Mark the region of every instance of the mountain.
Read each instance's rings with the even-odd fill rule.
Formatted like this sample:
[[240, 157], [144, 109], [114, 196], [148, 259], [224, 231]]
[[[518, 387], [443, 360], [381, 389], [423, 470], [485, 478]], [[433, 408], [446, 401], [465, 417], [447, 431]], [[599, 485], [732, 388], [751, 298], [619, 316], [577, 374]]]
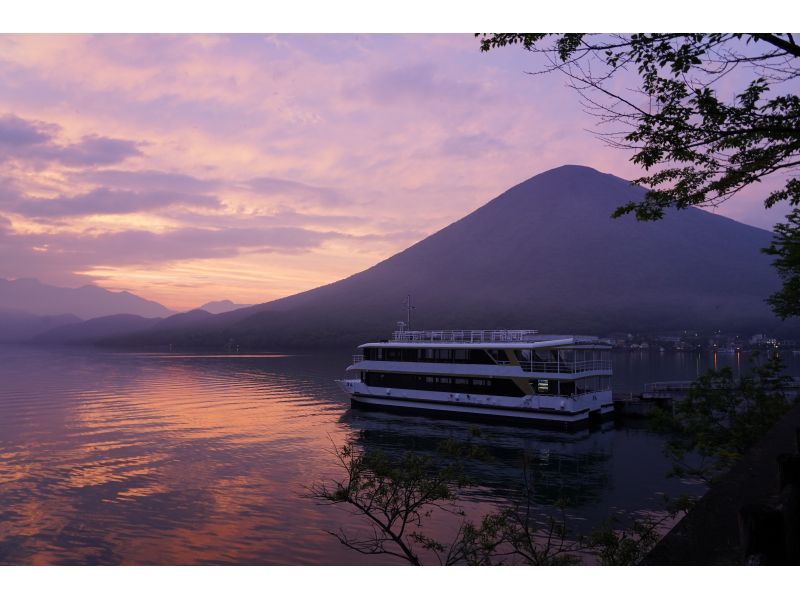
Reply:
[[245, 308], [250, 306], [250, 304], [237, 304], [227, 300], [215, 301], [209, 302], [203, 305], [199, 309], [214, 314], [218, 314]]
[[142, 332], [151, 329], [161, 320], [130, 314], [118, 314], [91, 319], [83, 322], [69, 324], [48, 330], [32, 338], [32, 342], [47, 344], [80, 344], [93, 343], [114, 336]]
[[0, 310], [0, 343], [21, 342], [48, 331], [66, 325], [80, 323], [81, 319], [71, 314], [64, 314], [48, 316], [40, 316], [17, 310]]
[[158, 303], [144, 299], [126, 291], [112, 292], [93, 285], [86, 285], [79, 288], [65, 288], [48, 285], [31, 278], [12, 280], [0, 279], [0, 309], [11, 310], [20, 310], [37, 315], [48, 315], [70, 313], [82, 319], [86, 319], [118, 314], [130, 314], [146, 317], [165, 317], [175, 313]]
[[411, 292], [415, 302], [413, 328], [535, 328], [543, 332], [601, 334], [612, 331], [659, 331], [690, 328], [703, 330], [774, 331], [782, 329], [763, 299], [779, 286], [777, 275], [760, 249], [770, 244], [771, 233], [695, 208], [670, 212], [659, 222], [638, 222], [631, 216], [611, 219], [613, 208], [642, 198], [646, 190], [617, 177], [582, 166], [565, 166], [542, 173], [517, 185], [465, 217], [373, 267], [338, 282], [264, 304], [207, 318], [189, 331], [155, 332], [112, 339], [108, 344], [220, 348], [232, 339], [243, 348], [280, 348], [346, 345], [387, 337], [397, 321], [406, 318], [402, 300]]
[[186, 326], [190, 326], [206, 320], [213, 315], [209, 312], [202, 309], [196, 309], [191, 311], [173, 315], [156, 324], [156, 327], [162, 329], [167, 329], [178, 328]]
[[83, 322], [73, 323], [50, 329], [32, 338], [34, 343], [55, 344], [79, 344], [96, 343], [115, 336], [147, 332], [170, 332], [190, 330], [198, 324], [212, 317], [210, 313], [203, 310], [193, 310], [189, 312], [176, 314], [167, 318], [144, 318], [140, 316], [128, 314], [120, 314], [91, 319]]

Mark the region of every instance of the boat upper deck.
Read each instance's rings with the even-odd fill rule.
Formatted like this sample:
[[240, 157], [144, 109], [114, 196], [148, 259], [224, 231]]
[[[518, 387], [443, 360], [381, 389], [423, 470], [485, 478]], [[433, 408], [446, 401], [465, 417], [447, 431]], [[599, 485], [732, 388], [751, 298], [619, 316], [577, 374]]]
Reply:
[[537, 348], [563, 346], [588, 345], [598, 348], [611, 347], [594, 336], [556, 335], [544, 335], [535, 330], [423, 330], [417, 331], [401, 330], [393, 332], [391, 340], [361, 344], [358, 348], [377, 347], [387, 347], [410, 348], [423, 346], [434, 348], [451, 348], [469, 345], [478, 348]]

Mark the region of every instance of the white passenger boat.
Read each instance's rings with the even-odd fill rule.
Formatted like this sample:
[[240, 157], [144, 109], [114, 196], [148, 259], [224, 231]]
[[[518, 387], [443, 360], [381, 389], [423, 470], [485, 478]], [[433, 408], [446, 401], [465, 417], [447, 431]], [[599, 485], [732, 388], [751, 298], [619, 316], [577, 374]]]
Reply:
[[342, 389], [350, 395], [354, 406], [410, 410], [567, 426], [587, 423], [591, 419], [613, 413], [610, 346], [596, 337], [580, 336], [540, 335], [534, 330], [460, 330], [418, 331], [404, 330], [402, 326], [390, 340], [363, 344], [347, 370], [351, 377], [337, 381]]

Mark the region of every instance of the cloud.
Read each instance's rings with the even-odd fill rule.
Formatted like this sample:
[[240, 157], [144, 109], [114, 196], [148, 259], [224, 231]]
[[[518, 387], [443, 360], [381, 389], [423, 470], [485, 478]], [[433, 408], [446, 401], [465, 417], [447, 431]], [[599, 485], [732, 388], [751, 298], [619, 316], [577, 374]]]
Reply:
[[247, 251], [274, 252], [287, 254], [310, 251], [329, 239], [342, 237], [341, 233], [313, 231], [296, 227], [204, 229], [186, 228], [160, 233], [136, 230], [90, 236], [67, 233], [16, 234], [0, 222], [0, 253], [4, 258], [0, 266], [0, 276], [13, 278], [22, 277], [34, 277], [63, 284], [85, 283], [87, 279], [75, 273], [103, 266], [156, 266], [183, 260], [233, 257]]
[[268, 196], [279, 196], [304, 203], [333, 205], [345, 203], [345, 199], [340, 192], [332, 188], [314, 186], [290, 180], [268, 177], [256, 177], [245, 182], [245, 187], [258, 194]]
[[195, 228], [182, 228], [160, 233], [143, 230], [134, 230], [90, 236], [73, 233], [48, 233], [16, 234], [0, 216], [0, 254], [5, 258], [0, 265], [0, 277], [34, 277], [63, 284], [87, 281], [76, 273], [98, 267], [159, 266], [183, 260], [230, 258], [246, 253], [274, 253], [286, 255], [303, 253], [320, 248], [326, 241], [337, 240], [376, 243], [406, 241], [415, 233], [399, 232], [359, 235], [341, 233], [337, 231], [319, 231], [290, 226], [256, 227], [243, 226], [213, 229]]
[[285, 208], [281, 208], [271, 213], [253, 213], [249, 212], [221, 213], [204, 213], [196, 212], [181, 214], [181, 222], [188, 226], [235, 228], [245, 223], [254, 227], [300, 226], [344, 228], [348, 226], [369, 226], [373, 220], [363, 216], [347, 214], [315, 213], [308, 213]]
[[51, 140], [58, 127], [37, 121], [28, 121], [11, 114], [0, 116], [0, 147], [9, 147], [14, 148], [27, 147], [44, 143]]
[[482, 86], [474, 82], [450, 76], [445, 76], [439, 73], [437, 67], [432, 63], [418, 63], [409, 65], [379, 70], [372, 73], [363, 84], [347, 87], [346, 91], [352, 97], [357, 97], [365, 94], [372, 100], [381, 104], [390, 103], [440, 100], [460, 102], [481, 101], [487, 95]]
[[184, 259], [199, 259], [235, 256], [243, 250], [257, 250], [267, 252], [291, 252], [305, 251], [318, 246], [327, 239], [339, 235], [333, 232], [318, 232], [295, 227], [277, 227], [265, 229], [240, 227], [236, 228], [214, 229], [184, 228], [164, 233], [155, 233], [148, 231], [129, 231], [101, 235], [89, 239], [72, 237], [62, 240], [62, 246], [68, 251], [83, 251], [88, 248], [92, 265], [111, 265], [161, 263]]
[[141, 155], [136, 142], [120, 139], [91, 135], [83, 137], [79, 143], [53, 148], [52, 152], [53, 158], [67, 166], [88, 166], [109, 165], [122, 162], [128, 158]]
[[484, 157], [506, 149], [510, 146], [501, 139], [485, 134], [467, 134], [465, 135], [458, 135], [449, 137], [443, 141], [437, 153], [444, 154], [456, 157], [475, 158]]
[[105, 214], [124, 214], [158, 210], [174, 205], [216, 209], [223, 205], [216, 197], [205, 195], [194, 195], [171, 192], [145, 192], [115, 191], [104, 188], [98, 188], [89, 192], [73, 196], [64, 196], [53, 199], [47, 199], [27, 197], [23, 198], [17, 197], [6, 201], [5, 210], [33, 218], [51, 218]]
[[53, 162], [72, 167], [80, 167], [110, 165], [122, 162], [128, 158], [143, 155], [138, 148], [139, 143], [134, 141], [95, 135], [85, 135], [76, 143], [59, 144], [56, 139], [62, 128], [56, 124], [23, 119], [13, 114], [6, 114], [0, 118], [0, 162], [11, 160], [19, 160], [35, 162]]
[[182, 173], [153, 170], [145, 170], [135, 171], [125, 170], [105, 169], [101, 170], [82, 171], [74, 176], [76, 180], [95, 184], [116, 189], [125, 189], [143, 191], [161, 191], [166, 190], [187, 193], [205, 193], [219, 188], [221, 184], [219, 180], [201, 179]]

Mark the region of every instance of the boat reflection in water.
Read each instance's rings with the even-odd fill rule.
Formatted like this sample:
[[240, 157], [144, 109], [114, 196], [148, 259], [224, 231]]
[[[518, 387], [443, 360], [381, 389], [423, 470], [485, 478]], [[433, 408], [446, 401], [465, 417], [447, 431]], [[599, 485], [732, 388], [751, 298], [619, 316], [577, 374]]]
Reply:
[[355, 445], [366, 452], [379, 451], [397, 457], [410, 450], [436, 458], [441, 457], [443, 444], [451, 441], [479, 447], [486, 458], [464, 458], [459, 461], [472, 484], [463, 494], [467, 512], [471, 503], [499, 507], [520, 504], [526, 500], [526, 478], [532, 482], [529, 492], [533, 502], [543, 514], [561, 515], [563, 511], [572, 521], [571, 527], [577, 532], [589, 531], [613, 516], [625, 516], [637, 512], [664, 512], [663, 495], [698, 494], [702, 489], [667, 477], [669, 466], [661, 452], [661, 443], [644, 426], [619, 428], [612, 422], [605, 422], [593, 428], [566, 432], [538, 429], [517, 425], [502, 425], [377, 411], [351, 410], [342, 416], [342, 423], [352, 428]]

